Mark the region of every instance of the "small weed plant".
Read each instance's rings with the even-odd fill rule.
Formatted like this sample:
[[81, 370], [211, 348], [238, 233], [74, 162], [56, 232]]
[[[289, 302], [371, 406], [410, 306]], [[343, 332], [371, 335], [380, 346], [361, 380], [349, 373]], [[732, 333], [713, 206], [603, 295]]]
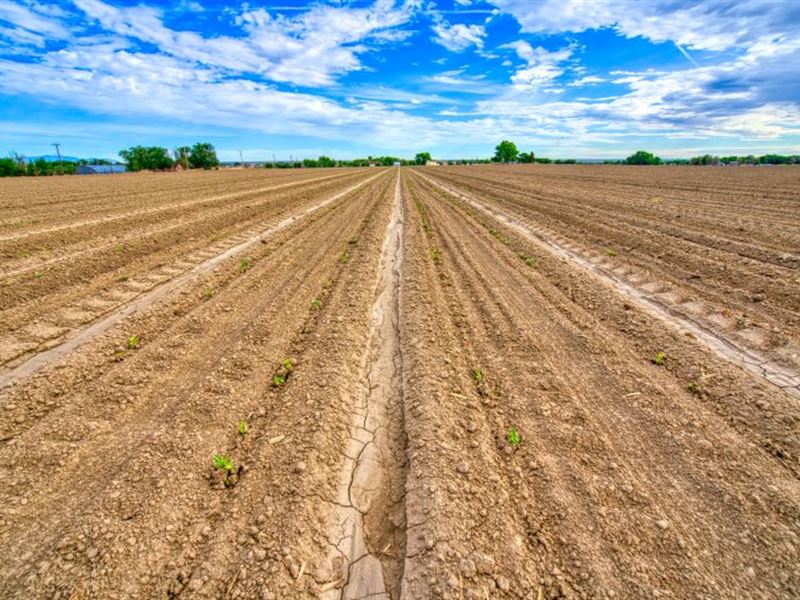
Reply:
[[478, 385], [484, 381], [484, 376], [481, 369], [479, 368], [473, 370], [473, 378]]
[[432, 260], [435, 264], [439, 264], [441, 260], [441, 251], [437, 248], [432, 248], [430, 251], [430, 255]]
[[510, 444], [515, 447], [519, 447], [521, 441], [521, 437], [517, 428], [512, 426], [507, 433], [507, 439]]
[[133, 334], [127, 338], [126, 347], [130, 350], [134, 350], [138, 348], [139, 343], [139, 339], [137, 335]]
[[666, 359], [666, 355], [663, 351], [659, 351], [652, 360], [653, 364], [660, 366], [664, 365]]
[[338, 260], [341, 264], [345, 264], [349, 262], [351, 255], [349, 250], [345, 250], [340, 256]]
[[694, 381], [690, 381], [687, 385], [687, 387], [688, 391], [694, 395], [700, 395], [700, 389], [699, 385], [695, 382]]
[[612, 258], [617, 256], [617, 251], [613, 248], [608, 248], [606, 249], [606, 253], [609, 257], [613, 257]]
[[238, 433], [240, 437], [245, 438], [248, 432], [248, 427], [246, 421], [243, 419], [239, 421], [238, 428]]
[[239, 271], [243, 273], [246, 272], [252, 268], [252, 258], [250, 257], [246, 257], [241, 260], [241, 261], [239, 265]]
[[320, 310], [322, 306], [322, 301], [318, 298], [314, 298], [311, 302], [311, 308], [314, 310]]
[[44, 271], [36, 271], [33, 276], [35, 277], [33, 278], [39, 279], [43, 277], [44, 277], [45, 274]]
[[276, 387], [281, 387], [285, 384], [286, 380], [286, 376], [278, 373], [277, 373], [273, 375], [273, 386]]
[[124, 244], [120, 242], [118, 242], [115, 246], [115, 251], [118, 253], [122, 253], [125, 249]]
[[348, 244], [352, 245], [356, 245], [358, 243], [359, 239], [357, 235], [353, 235], [348, 241]]
[[118, 278], [118, 282], [123, 283], [128, 281], [128, 276], [123, 274]]
[[205, 287], [203, 292], [203, 296], [206, 300], [211, 299], [214, 295], [214, 290], [210, 287]]

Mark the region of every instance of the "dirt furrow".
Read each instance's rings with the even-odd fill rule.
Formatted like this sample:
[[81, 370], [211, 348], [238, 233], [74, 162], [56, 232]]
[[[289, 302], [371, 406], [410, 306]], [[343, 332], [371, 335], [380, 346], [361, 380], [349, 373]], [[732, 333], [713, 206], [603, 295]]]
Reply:
[[344, 557], [341, 576], [343, 583], [341, 589], [331, 589], [326, 597], [353, 600], [364, 598], [400, 598], [405, 552], [405, 441], [402, 389], [402, 357], [399, 344], [400, 328], [399, 306], [403, 245], [403, 204], [399, 176], [395, 185], [393, 213], [387, 227], [381, 254], [375, 298], [370, 317], [370, 335], [359, 372], [352, 412], [352, 421], [336, 504], [335, 526], [330, 537], [337, 553]]
[[[150, 201], [153, 194], [152, 190], [131, 193], [122, 198], [114, 198], [113, 204], [105, 205], [104, 201], [93, 194], [91, 198], [90, 211], [100, 213], [102, 217], [82, 220], [39, 228], [26, 227], [24, 231], [13, 234], [0, 236], [0, 248], [3, 242], [14, 241], [70, 229], [81, 228], [167, 212], [183, 211], [187, 208], [223, 201], [309, 183], [345, 177], [356, 172], [348, 170], [342, 173], [322, 175], [306, 173], [296, 181], [276, 182], [268, 186], [253, 187], [251, 182], [247, 182], [242, 190], [219, 194], [204, 185], [197, 185], [194, 191], [191, 186], [176, 187], [173, 194], [167, 197], [190, 195], [194, 192], [200, 192], [205, 197], [167, 203], [161, 206], [150, 207], [119, 213], [107, 214], [127, 205], [140, 196], [146, 201]], [[84, 214], [88, 211], [71, 209], [75, 215]], [[62, 198], [57, 201], [62, 208], [67, 202]], [[220, 187], [230, 187], [230, 183], [222, 183]], [[62, 220], [64, 215], [51, 215]], [[26, 212], [30, 214], [30, 206]]]
[[366, 184], [380, 175], [374, 175], [330, 197], [325, 200], [288, 217], [233, 246], [221, 253], [199, 264], [190, 270], [172, 279], [137, 297], [84, 329], [67, 336], [64, 342], [36, 354], [24, 362], [0, 375], [0, 389], [30, 375], [49, 363], [59, 359], [78, 347], [115, 325], [128, 316], [149, 305], [198, 276], [211, 270], [224, 261], [245, 251], [292, 224], [296, 220], [304, 217], [332, 203]]
[[[752, 443], [763, 434], [796, 446], [787, 435], [798, 412], [786, 396], [763, 428], [752, 418], [744, 428], [729, 413], [757, 400], [739, 369], [709, 363], [716, 375], [704, 381], [702, 395], [686, 389], [683, 372], [674, 363], [707, 361], [688, 338], [677, 339], [674, 332], [642, 311], [634, 321], [652, 328], [645, 337], [607, 317], [611, 312], [636, 313], [636, 307], [608, 309], [611, 294], [569, 263], [544, 255], [538, 267], [525, 262], [531, 250], [494, 234], [463, 204], [412, 177], [411, 196], [422, 203], [418, 225], [406, 228], [413, 253], [407, 259], [409, 333], [408, 397], [409, 475], [409, 506], [423, 507], [417, 515], [409, 510], [407, 584], [414, 597], [651, 597], [656, 595], [733, 597], [742, 585], [788, 597], [798, 584], [781, 540], [798, 538], [795, 519], [796, 471], [784, 469], [786, 454], [774, 455]], [[674, 339], [666, 351], [673, 361], [668, 369], [652, 364], [646, 356], [665, 339]], [[729, 382], [738, 395], [730, 407], [716, 396]], [[762, 505], [760, 491], [770, 484], [771, 501]]]
[[[58, 229], [45, 231], [41, 238], [29, 241], [25, 245], [0, 243], [0, 252], [12, 256], [21, 252], [27, 253], [26, 248], [36, 248], [36, 255], [47, 255], [47, 258], [35, 260], [30, 256], [13, 264], [6, 264], [0, 274], [0, 281], [36, 271], [48, 274], [54, 266], [62, 262], [83, 259], [89, 255], [114, 248], [118, 244], [128, 246], [144, 238], [161, 237], [175, 229], [188, 229], [203, 225], [204, 221], [216, 221], [220, 227], [226, 216], [243, 207], [250, 209], [268, 205], [273, 198], [263, 194], [299, 187], [312, 190], [315, 184], [332, 180], [357, 179], [357, 174], [341, 174], [333, 176], [313, 178], [227, 194], [180, 203], [169, 203], [163, 206], [70, 225], [70, 229], [83, 228], [68, 235], [53, 235]], [[114, 221], [124, 221], [110, 226]]]
[[790, 366], [782, 365], [773, 357], [768, 356], [755, 349], [744, 346], [736, 340], [727, 337], [716, 331], [712, 324], [689, 318], [681, 314], [661, 298], [640, 288], [636, 288], [598, 266], [583, 256], [532, 229], [518, 220], [487, 205], [471, 195], [465, 194], [431, 179], [423, 175], [419, 175], [427, 181], [448, 193], [468, 203], [477, 209], [534, 240], [559, 256], [568, 260], [594, 274], [652, 315], [672, 324], [680, 331], [688, 331], [722, 358], [729, 361], [758, 376], [794, 396], [800, 398], [800, 371]]

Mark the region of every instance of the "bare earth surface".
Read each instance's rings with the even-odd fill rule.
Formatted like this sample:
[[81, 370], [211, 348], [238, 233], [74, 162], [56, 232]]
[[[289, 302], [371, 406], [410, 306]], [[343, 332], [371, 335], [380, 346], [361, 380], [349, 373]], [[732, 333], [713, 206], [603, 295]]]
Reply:
[[[800, 583], [800, 170], [792, 168], [656, 168], [538, 165], [344, 170], [248, 171], [2, 180], [0, 186], [0, 533], [1, 598], [470, 598], [799, 598]], [[231, 458], [231, 473], [213, 468], [215, 452]]]

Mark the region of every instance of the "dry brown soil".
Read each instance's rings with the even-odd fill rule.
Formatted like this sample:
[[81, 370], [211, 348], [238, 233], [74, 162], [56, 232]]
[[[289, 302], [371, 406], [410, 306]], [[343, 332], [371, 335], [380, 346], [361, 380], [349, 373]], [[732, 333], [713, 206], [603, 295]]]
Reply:
[[[789, 168], [655, 168], [536, 165], [345, 170], [251, 171], [0, 180], [0, 538], [2, 598], [455, 598], [800, 598], [800, 300], [800, 170]], [[231, 472], [213, 467], [214, 453], [230, 458]]]

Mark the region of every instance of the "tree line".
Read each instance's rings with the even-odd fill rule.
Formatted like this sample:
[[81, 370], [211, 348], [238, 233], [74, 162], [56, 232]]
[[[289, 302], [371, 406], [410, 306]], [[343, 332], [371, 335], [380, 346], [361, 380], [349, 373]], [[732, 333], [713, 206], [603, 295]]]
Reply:
[[767, 164], [771, 165], [792, 164], [800, 164], [800, 155], [788, 155], [768, 154], [757, 157], [753, 155], [743, 156], [729, 156], [723, 157], [707, 154], [686, 159], [674, 159], [664, 160], [652, 153], [640, 150], [628, 157], [623, 161], [603, 161], [607, 164], [654, 165], [664, 164], [681, 165], [695, 165], [699, 166], [714, 165], [750, 165]]
[[[170, 151], [165, 147], [136, 145], [120, 151], [119, 155], [129, 171], [158, 171], [171, 170], [178, 166], [184, 169], [216, 169], [220, 164], [215, 148], [211, 143], [199, 142], [191, 146], [179, 146]], [[664, 159], [648, 151], [640, 150], [622, 160], [605, 160], [605, 164], [650, 165], [670, 164], [687, 165], [717, 165], [800, 164], [800, 155], [783, 155], [775, 154], [721, 157], [708, 154], [687, 159]], [[429, 152], [418, 152], [412, 160], [389, 156], [371, 156], [349, 160], [338, 160], [322, 155], [315, 159], [307, 158], [300, 161], [275, 161], [263, 163], [264, 168], [313, 168], [387, 166], [400, 165], [424, 165], [434, 160]], [[99, 159], [53, 162], [41, 157], [31, 161], [13, 151], [9, 157], [0, 159], [0, 176], [75, 174], [78, 165], [93, 164], [116, 164], [111, 160]], [[464, 159], [448, 160], [450, 164], [514, 163], [571, 164], [579, 162], [575, 159], [552, 159], [536, 156], [534, 152], [520, 152], [515, 143], [508, 140], [502, 140], [495, 148], [494, 156], [489, 159]]]

